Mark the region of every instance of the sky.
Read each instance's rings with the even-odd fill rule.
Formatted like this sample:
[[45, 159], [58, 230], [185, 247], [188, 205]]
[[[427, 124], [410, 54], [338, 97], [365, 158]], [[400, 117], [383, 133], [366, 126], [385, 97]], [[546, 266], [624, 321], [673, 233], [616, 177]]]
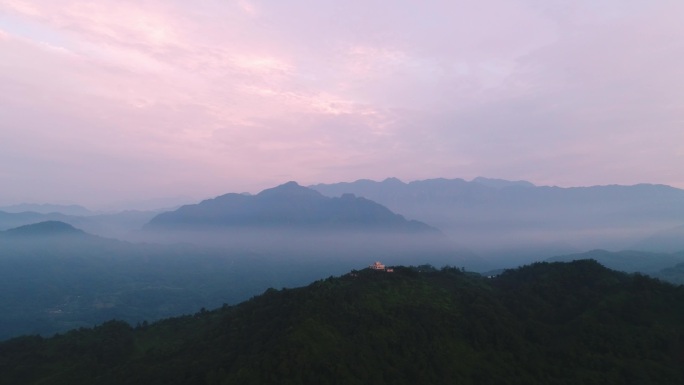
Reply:
[[202, 199], [230, 192], [256, 192], [294, 179], [302, 185], [394, 177], [407, 181], [441, 177], [471, 179], [478, 176], [530, 181], [539, 185], [577, 186], [615, 184], [660, 183], [684, 188], [684, 0], [347, 0], [203, 0], [197, 1], [157, 0], [0, 0], [0, 204], [33, 203], [77, 203], [96, 208], [162, 199]]

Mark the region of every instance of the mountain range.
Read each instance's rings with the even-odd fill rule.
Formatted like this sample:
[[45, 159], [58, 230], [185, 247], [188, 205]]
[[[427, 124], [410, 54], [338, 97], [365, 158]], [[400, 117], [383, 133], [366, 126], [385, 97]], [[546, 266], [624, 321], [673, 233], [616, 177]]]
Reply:
[[415, 220], [409, 220], [368, 199], [350, 194], [343, 194], [339, 197], [327, 197], [314, 190], [290, 182], [267, 190], [255, 195], [227, 194], [192, 205], [186, 205], [174, 211], [159, 214], [143, 227], [142, 239], [150, 239], [157, 242], [182, 241], [271, 255], [286, 254], [308, 259], [313, 263], [320, 260], [335, 260], [349, 267], [372, 260], [382, 259], [394, 264], [409, 263], [416, 260], [437, 265], [454, 265], [480, 270], [486, 265], [471, 251], [455, 243], [436, 228]]
[[192, 205], [186, 205], [176, 210], [159, 214], [143, 227], [148, 230], [169, 229], [175, 230], [182, 229], [211, 229], [223, 227], [242, 228], [273, 228], [302, 229], [308, 231], [338, 230], [358, 232], [363, 231], [397, 232], [406, 233], [437, 233], [438, 230], [424, 223], [413, 220], [407, 220], [402, 216], [394, 213], [385, 207], [368, 199], [350, 194], [343, 194], [339, 197], [327, 197], [316, 191], [299, 185], [295, 182], [289, 182], [254, 195], [236, 194], [227, 194]]
[[511, 266], [556, 255], [575, 253], [595, 249], [619, 250], [641, 248], [645, 251], [684, 251], [684, 238], [670, 237], [671, 243], [666, 250], [658, 246], [663, 243], [659, 241], [647, 243], [641, 241], [655, 234], [684, 224], [684, 190], [662, 185], [643, 184], [631, 186], [616, 185], [566, 188], [534, 185], [528, 182], [478, 178], [471, 181], [460, 179], [432, 179], [405, 183], [395, 178], [390, 178], [381, 182], [362, 180], [349, 183], [319, 184], [310, 187], [330, 197], [350, 193], [365, 197], [384, 205], [393, 211], [437, 227], [457, 242], [498, 263]]
[[19, 213], [30, 212], [44, 214], [58, 213], [66, 215], [79, 216], [85, 216], [94, 215], [97, 214], [80, 205], [68, 205], [46, 204], [37, 204], [24, 203], [20, 204], [5, 206], [0, 206], [0, 211], [8, 213]]
[[[423, 223], [409, 220], [372, 201], [348, 194], [338, 198], [329, 198], [295, 183], [288, 183], [253, 196], [229, 194], [155, 216], [139, 234], [139, 242], [129, 242], [94, 235], [61, 221], [49, 220], [0, 231], [0, 291], [13, 294], [0, 298], [0, 339], [23, 333], [52, 333], [116, 318], [132, 322], [149, 321], [206, 307], [243, 300], [268, 287], [292, 286], [381, 260], [390, 263], [420, 262], [474, 268], [482, 267], [481, 261], [471, 252], [454, 244], [438, 230]], [[38, 220], [49, 217], [89, 220], [60, 214], [17, 213], [7, 215]]]
[[[140, 229], [183, 227], [186, 232], [204, 226], [232, 226], [234, 230], [248, 227], [250, 219], [262, 228], [267, 226], [298, 228], [305, 231], [364, 227], [364, 231], [372, 228], [375, 220], [379, 226], [393, 225], [395, 230], [415, 231], [419, 222], [442, 232], [454, 242], [501, 266], [512, 266], [557, 255], [573, 254], [596, 249], [616, 251], [629, 249], [656, 252], [675, 252], [684, 250], [684, 191], [664, 185], [602, 186], [564, 188], [535, 185], [526, 181], [512, 181], [479, 177], [469, 181], [458, 179], [432, 179], [405, 183], [393, 177], [380, 182], [361, 180], [351, 183], [321, 184], [310, 187], [328, 197], [339, 199], [345, 194], [353, 194], [355, 199], [345, 199], [347, 203], [360, 207], [360, 197], [370, 201], [363, 210], [366, 217], [357, 216], [337, 201], [326, 201], [310, 192], [298, 198], [287, 197], [282, 194], [286, 188], [268, 189], [286, 201], [280, 208], [277, 202], [268, 203], [267, 192], [251, 196], [247, 194], [227, 194], [176, 210], [156, 218], [163, 211], [131, 211], [103, 214], [74, 215], [74, 209], [85, 214], [81, 206], [39, 205], [17, 205], [6, 209], [14, 212], [0, 211], [0, 230], [51, 220], [65, 222], [90, 233], [106, 237], [145, 242]], [[305, 197], [311, 201], [301, 206], [296, 201]], [[274, 210], [269, 218], [263, 216], [268, 209]], [[411, 220], [402, 222], [395, 213]], [[312, 217], [312, 210], [319, 213], [319, 218]], [[260, 214], [251, 209], [263, 210]]]

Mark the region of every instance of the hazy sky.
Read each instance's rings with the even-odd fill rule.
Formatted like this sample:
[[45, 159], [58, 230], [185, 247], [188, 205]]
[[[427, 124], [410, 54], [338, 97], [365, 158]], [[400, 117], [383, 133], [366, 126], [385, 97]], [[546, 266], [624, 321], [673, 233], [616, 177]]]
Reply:
[[255, 191], [293, 179], [303, 184], [397, 177], [405, 181], [438, 177], [469, 179], [479, 175], [565, 186], [648, 182], [684, 186], [684, 0], [385, 0], [381, 1], [273, 0], [130, 1], [122, 0], [0, 0], [0, 204], [27, 202], [74, 202], [92, 206], [150, 198], [181, 196], [204, 198], [228, 192]]

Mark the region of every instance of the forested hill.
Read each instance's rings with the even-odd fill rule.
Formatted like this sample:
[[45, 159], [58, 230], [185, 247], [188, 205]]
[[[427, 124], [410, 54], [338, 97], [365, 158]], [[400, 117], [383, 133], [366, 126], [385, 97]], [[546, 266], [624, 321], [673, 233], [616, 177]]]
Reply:
[[272, 290], [239, 305], [135, 327], [113, 320], [95, 329], [82, 329], [51, 338], [23, 337], [0, 343], [0, 384], [269, 384], [578, 384], [684, 384], [684, 289], [639, 275], [628, 275], [609, 270], [592, 261], [578, 261], [570, 263], [540, 263], [506, 272], [496, 278], [485, 278], [455, 269], [396, 268], [394, 273], [366, 270], [316, 282], [300, 289]]

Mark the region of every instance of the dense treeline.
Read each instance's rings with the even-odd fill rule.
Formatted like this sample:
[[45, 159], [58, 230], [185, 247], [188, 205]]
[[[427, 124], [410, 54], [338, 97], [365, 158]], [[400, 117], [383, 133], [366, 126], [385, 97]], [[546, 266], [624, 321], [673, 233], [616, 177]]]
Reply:
[[242, 304], [153, 323], [133, 326], [113, 320], [93, 329], [79, 329], [51, 338], [23, 337], [0, 343], [0, 384], [67, 384], [86, 383], [109, 384], [386, 384], [645, 384], [684, 383], [684, 289], [640, 275], [628, 275], [608, 270], [593, 261], [578, 261], [570, 263], [540, 263], [506, 272], [496, 278], [485, 278], [451, 268], [396, 268], [394, 273], [365, 270], [318, 281], [304, 288], [271, 290]]

